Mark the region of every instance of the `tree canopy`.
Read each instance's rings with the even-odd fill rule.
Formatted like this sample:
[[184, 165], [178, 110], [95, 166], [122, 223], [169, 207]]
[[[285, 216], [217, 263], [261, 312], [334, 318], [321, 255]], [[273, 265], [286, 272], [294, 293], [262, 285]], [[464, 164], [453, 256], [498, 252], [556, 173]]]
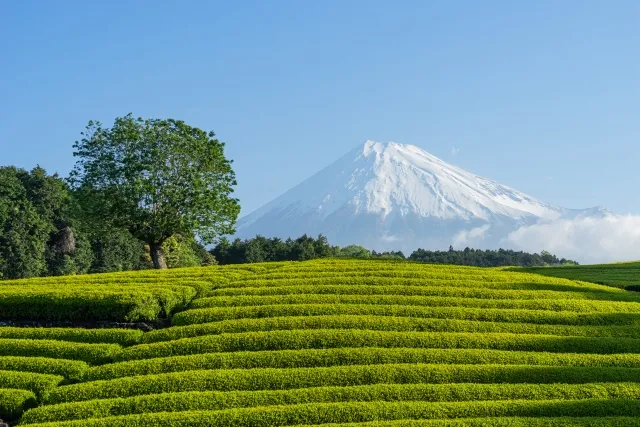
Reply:
[[219, 235], [234, 233], [234, 225], [240, 210], [238, 200], [230, 196], [237, 181], [230, 162], [224, 155], [224, 144], [216, 139], [213, 132], [207, 132], [178, 120], [168, 120], [135, 118], [131, 114], [117, 119], [110, 129], [98, 122], [89, 122], [81, 140], [76, 142], [74, 155], [79, 159], [69, 178], [84, 216], [96, 228], [107, 225], [128, 230], [133, 236], [149, 245], [154, 267], [167, 268], [163, 245], [173, 235], [194, 236], [203, 244], [213, 243]]

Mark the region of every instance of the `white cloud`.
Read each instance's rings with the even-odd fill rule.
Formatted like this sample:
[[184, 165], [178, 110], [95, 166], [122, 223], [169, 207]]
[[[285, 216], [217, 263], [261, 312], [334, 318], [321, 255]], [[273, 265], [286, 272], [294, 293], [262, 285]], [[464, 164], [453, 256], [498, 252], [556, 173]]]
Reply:
[[463, 230], [459, 232], [454, 236], [453, 240], [453, 244], [454, 248], [475, 247], [482, 247], [482, 243], [486, 236], [487, 231], [490, 229], [490, 225], [488, 224], [482, 226], [474, 228], [470, 230]]
[[640, 259], [640, 216], [609, 216], [601, 218], [579, 218], [568, 220], [559, 220], [522, 227], [508, 235], [504, 246], [529, 252], [539, 252], [544, 249], [558, 256], [576, 260], [582, 263], [593, 263], [636, 260]]
[[460, 151], [460, 149], [454, 146], [451, 147], [451, 152], [452, 156], [456, 156]]

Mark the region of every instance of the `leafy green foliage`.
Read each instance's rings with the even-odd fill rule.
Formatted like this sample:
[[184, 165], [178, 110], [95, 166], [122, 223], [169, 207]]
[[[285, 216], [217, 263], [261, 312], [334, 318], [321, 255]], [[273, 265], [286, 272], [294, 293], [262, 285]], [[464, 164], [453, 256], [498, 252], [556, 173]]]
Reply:
[[485, 267], [510, 266], [518, 266], [573, 265], [578, 263], [573, 261], [559, 258], [545, 251], [540, 254], [532, 254], [510, 250], [476, 250], [468, 248], [457, 251], [452, 248], [447, 251], [434, 251], [419, 249], [413, 252], [407, 259], [401, 251], [381, 252], [372, 251], [360, 245], [351, 245], [341, 248], [337, 246], [331, 246], [325, 236], [319, 235], [317, 239], [304, 235], [294, 240], [288, 239], [284, 241], [278, 238], [266, 238], [262, 236], [244, 240], [236, 239], [231, 243], [226, 239], [221, 239], [211, 252], [221, 264], [255, 263], [281, 261], [302, 261], [321, 258], [380, 259], [397, 260], [407, 260], [435, 264], [446, 264]]
[[154, 297], [153, 292], [145, 291], [126, 290], [118, 292], [118, 289], [109, 290], [74, 288], [57, 288], [41, 287], [28, 289], [17, 289], [8, 286], [0, 288], [0, 319], [17, 320], [65, 321], [72, 320], [100, 321], [107, 320], [124, 321], [153, 320], [157, 318], [161, 310], [158, 299]]
[[635, 291], [640, 290], [640, 262], [635, 262], [631, 263], [620, 263], [597, 265], [573, 266], [546, 268], [538, 268], [518, 269], [514, 271], [520, 271], [553, 277], [584, 281]]
[[82, 378], [88, 366], [86, 362], [75, 360], [47, 358], [43, 357], [23, 356], [0, 356], [0, 370], [5, 371], [20, 371], [54, 375], [76, 380]]
[[531, 254], [519, 251], [501, 249], [497, 250], [484, 250], [472, 249], [468, 247], [463, 250], [455, 250], [451, 248], [447, 251], [435, 251], [420, 249], [415, 251], [409, 256], [409, 260], [427, 263], [438, 263], [484, 267], [511, 266], [520, 266], [524, 267], [554, 265], [578, 265], [575, 261], [559, 258], [544, 251], [540, 254]]
[[397, 401], [450, 402], [473, 400], [482, 401], [512, 400], [523, 399], [533, 400], [606, 399], [640, 399], [640, 385], [633, 383], [567, 384], [462, 384], [378, 384], [370, 386], [328, 387], [316, 387], [307, 389], [227, 392], [188, 392], [157, 394], [124, 398], [97, 400], [50, 405], [30, 410], [22, 419], [23, 424], [73, 420], [145, 413], [172, 412], [202, 410], [216, 410], [277, 405], [295, 405], [312, 403]]
[[[288, 425], [301, 419], [312, 419], [333, 420], [341, 418], [352, 420], [364, 418], [377, 420], [372, 422], [332, 423], [313, 424], [317, 427], [547, 427], [637, 427], [637, 417], [621, 415], [606, 415], [624, 413], [626, 401], [616, 401], [615, 406], [603, 409], [601, 417], [582, 416], [581, 413], [597, 413], [606, 406], [603, 401], [585, 406], [584, 411], [576, 413], [576, 418], [561, 413], [563, 409], [576, 407], [577, 401], [569, 404], [554, 402], [527, 406], [532, 407], [531, 412], [536, 412], [535, 417], [494, 416], [452, 419], [413, 419], [431, 413], [427, 411], [389, 411], [391, 405], [379, 405], [376, 411], [369, 410], [363, 415], [372, 405], [364, 406], [352, 411], [353, 405], [335, 405], [319, 408], [298, 408], [289, 415], [282, 407], [267, 408], [264, 412], [260, 410], [194, 411], [171, 413], [147, 414], [53, 423], [32, 424], [33, 427], [132, 427], [216, 427], [220, 426], [241, 427], [267, 427]], [[480, 412], [490, 413], [497, 405], [490, 404], [486, 411], [468, 411], [469, 415]], [[539, 417], [537, 413], [552, 412], [559, 414], [554, 417]], [[392, 417], [400, 418], [409, 417], [413, 418], [390, 421], [379, 421]], [[298, 425], [294, 427], [312, 427], [308, 424]], [[548, 410], [554, 407], [555, 411]]]
[[192, 127], [179, 120], [135, 119], [130, 114], [115, 120], [113, 127], [105, 128], [98, 122], [89, 122], [82, 139], [74, 144], [78, 161], [70, 179], [86, 215], [96, 224], [111, 224], [129, 230], [133, 236], [150, 245], [155, 267], [166, 267], [160, 246], [173, 235], [196, 235], [205, 243], [212, 243], [218, 235], [232, 233], [235, 220], [240, 210], [237, 200], [230, 197], [236, 182], [231, 162], [224, 157], [224, 144], [214, 138], [214, 133]]
[[628, 426], [636, 424], [640, 411], [640, 295], [615, 288], [525, 272], [400, 262], [393, 260], [322, 259], [306, 262], [277, 262], [83, 276], [53, 277], [5, 282], [0, 291], [56, 295], [57, 290], [150, 296], [161, 316], [173, 314], [174, 326], [145, 333], [110, 329], [85, 330], [72, 328], [0, 328], [0, 388], [32, 390], [28, 375], [56, 374], [57, 387], [34, 390], [44, 405], [23, 413], [23, 426], [234, 426], [238, 427], [295, 426], [403, 427], [408, 426]]
[[37, 405], [36, 395], [33, 392], [25, 390], [9, 389], [0, 389], [0, 419], [11, 420], [17, 420], [24, 411]]
[[88, 344], [62, 341], [48, 340], [6, 339], [0, 339], [0, 356], [25, 356], [51, 358], [78, 360], [93, 364], [105, 363], [113, 360], [121, 351], [121, 346], [114, 344]]
[[54, 375], [33, 373], [31, 372], [23, 372], [1, 371], [0, 369], [0, 389], [14, 389], [27, 390], [33, 392], [40, 399], [44, 396], [46, 392], [59, 385], [62, 381], [63, 377]]
[[131, 345], [139, 343], [143, 336], [143, 332], [139, 330], [110, 328], [94, 329], [72, 328], [34, 328], [12, 327], [0, 327], [0, 338], [38, 339], [57, 340], [86, 343], [111, 343], [125, 345]]
[[198, 354], [126, 361], [102, 365], [89, 368], [83, 377], [83, 381], [107, 380], [124, 377], [207, 369], [299, 368], [324, 367], [337, 366], [417, 363], [422, 364], [484, 364], [507, 365], [531, 365], [640, 368], [640, 361], [635, 354], [588, 354], [512, 351], [484, 349], [442, 349], [365, 347], [365, 348], [344, 347], [343, 348], [265, 351], [253, 351]]

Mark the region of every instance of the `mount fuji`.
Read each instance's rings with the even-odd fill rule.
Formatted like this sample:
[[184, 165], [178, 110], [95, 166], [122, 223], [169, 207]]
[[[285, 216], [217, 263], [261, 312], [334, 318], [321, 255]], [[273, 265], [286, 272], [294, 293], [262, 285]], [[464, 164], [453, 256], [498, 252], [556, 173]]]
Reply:
[[413, 145], [367, 141], [322, 170], [267, 204], [239, 220], [235, 237], [248, 238], [260, 235], [267, 237], [294, 238], [304, 234], [315, 235], [323, 233], [331, 243], [341, 245], [358, 244], [377, 251], [394, 250], [412, 251], [420, 247], [426, 249], [443, 249], [449, 246], [485, 248], [509, 247], [506, 239], [510, 233], [523, 226], [563, 219], [615, 216], [604, 208], [568, 209], [548, 204], [508, 187], [453, 166]]

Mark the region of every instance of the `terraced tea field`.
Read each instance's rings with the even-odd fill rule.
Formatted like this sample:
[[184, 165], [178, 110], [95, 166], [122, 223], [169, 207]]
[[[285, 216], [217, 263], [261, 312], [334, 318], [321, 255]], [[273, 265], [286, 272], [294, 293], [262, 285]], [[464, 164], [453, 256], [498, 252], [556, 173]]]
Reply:
[[[520, 271], [412, 264], [407, 262], [324, 260], [300, 263], [276, 263], [0, 282], [0, 321], [12, 326], [0, 326], [0, 418], [30, 427], [149, 427], [166, 426], [193, 427], [342, 426], [365, 427], [446, 426], [632, 426], [640, 425], [640, 294], [606, 286]], [[143, 322], [154, 329], [147, 332], [130, 328]], [[31, 319], [53, 327], [27, 327]]]
[[628, 262], [626, 263], [619, 263], [595, 265], [556, 267], [550, 268], [542, 267], [522, 269], [522, 271], [551, 276], [591, 282], [636, 291], [640, 291], [640, 262]]

